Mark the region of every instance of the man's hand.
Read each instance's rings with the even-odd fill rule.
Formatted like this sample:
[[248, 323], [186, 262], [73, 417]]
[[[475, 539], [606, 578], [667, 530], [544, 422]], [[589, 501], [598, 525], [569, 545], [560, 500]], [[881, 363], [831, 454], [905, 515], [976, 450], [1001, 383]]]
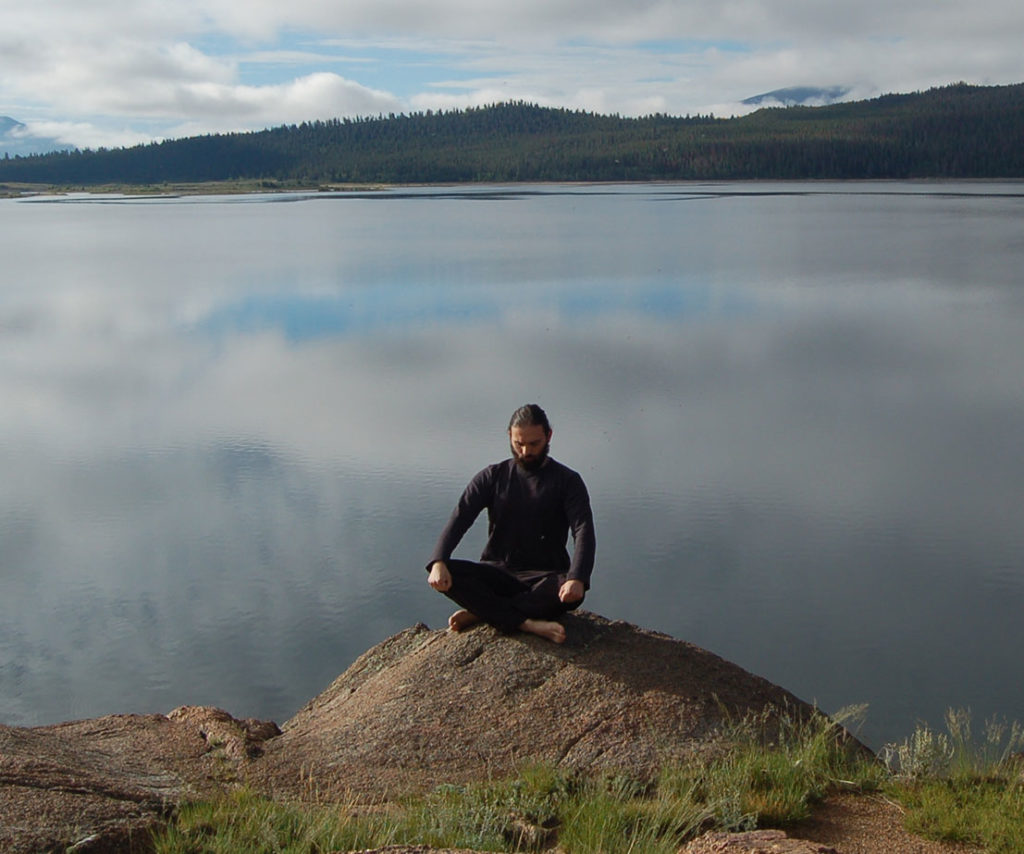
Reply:
[[452, 578], [446, 564], [442, 561], [435, 561], [432, 565], [428, 577], [428, 584], [435, 590], [439, 592], [446, 592], [451, 588], [452, 582]]
[[583, 581], [575, 580], [568, 580], [561, 585], [558, 595], [560, 601], [567, 604], [582, 601], [585, 591]]

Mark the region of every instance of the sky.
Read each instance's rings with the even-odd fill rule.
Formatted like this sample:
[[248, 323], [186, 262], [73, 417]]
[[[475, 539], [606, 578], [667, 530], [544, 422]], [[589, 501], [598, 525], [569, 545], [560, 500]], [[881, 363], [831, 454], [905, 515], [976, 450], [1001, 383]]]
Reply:
[[1024, 4], [1013, 0], [791, 0], [391, 0], [0, 0], [0, 112], [25, 124], [20, 134], [56, 140], [66, 147], [111, 147], [210, 133], [255, 130], [309, 120], [464, 108], [512, 100], [628, 116], [654, 113], [736, 115], [750, 111], [743, 99], [794, 86], [847, 87], [849, 100], [961, 82], [990, 85], [1024, 82]]

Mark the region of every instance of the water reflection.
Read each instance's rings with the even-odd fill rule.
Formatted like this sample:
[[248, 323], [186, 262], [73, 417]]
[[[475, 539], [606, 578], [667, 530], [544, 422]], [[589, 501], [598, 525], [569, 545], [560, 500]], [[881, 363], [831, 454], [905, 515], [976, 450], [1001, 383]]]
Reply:
[[693, 640], [829, 709], [870, 702], [868, 740], [903, 737], [921, 716], [937, 722], [948, 704], [1024, 718], [1024, 691], [1012, 678], [1020, 629], [1024, 399], [1017, 225], [1022, 202], [1015, 186], [797, 185], [450, 191], [319, 197], [120, 201], [116, 204], [0, 203], [8, 276], [0, 287], [0, 462], [0, 722], [38, 723], [116, 711], [165, 711], [181, 703], [213, 703], [239, 714], [287, 718], [368, 646], [419, 620], [441, 626], [449, 607], [424, 584], [421, 565], [466, 478], [507, 451], [501, 426], [518, 403], [537, 399], [554, 419], [553, 454], [583, 473], [593, 494], [600, 546], [589, 608]]

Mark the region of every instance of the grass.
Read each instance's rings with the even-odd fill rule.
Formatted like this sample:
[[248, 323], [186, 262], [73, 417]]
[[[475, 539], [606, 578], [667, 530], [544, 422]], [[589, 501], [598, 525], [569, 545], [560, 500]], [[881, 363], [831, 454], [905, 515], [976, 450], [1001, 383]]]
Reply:
[[972, 842], [992, 852], [1024, 851], [1024, 795], [1018, 751], [1024, 742], [1021, 727], [989, 724], [981, 741], [972, 738], [969, 714], [950, 713], [946, 733], [938, 734], [923, 725], [904, 743], [886, 746], [877, 760], [850, 741], [840, 723], [864, 714], [861, 708], [830, 719], [818, 714], [810, 718], [755, 716], [733, 724], [726, 735], [729, 746], [702, 760], [665, 766], [654, 780], [621, 773], [585, 777], [544, 765], [524, 768], [514, 779], [438, 787], [423, 795], [376, 805], [279, 803], [242, 788], [216, 801], [186, 805], [154, 841], [157, 854], [198, 854], [241, 851], [291, 854], [354, 850], [397, 844], [468, 848], [484, 851], [540, 851], [557, 846], [566, 854], [636, 853], [673, 854], [687, 841], [710, 829], [741, 831], [762, 827], [785, 827], [808, 817], [816, 804], [833, 791], [882, 792], [905, 805], [908, 829], [930, 838]]
[[886, 792], [902, 803], [908, 812], [906, 824], [909, 830], [929, 838], [975, 844], [994, 854], [1024, 851], [1024, 752], [1024, 727], [994, 719], [987, 722], [980, 737], [974, 735], [969, 711], [951, 711], [946, 714], [946, 732], [937, 732], [925, 725], [919, 726], [912, 737], [901, 743], [887, 746], [882, 753], [891, 775]]

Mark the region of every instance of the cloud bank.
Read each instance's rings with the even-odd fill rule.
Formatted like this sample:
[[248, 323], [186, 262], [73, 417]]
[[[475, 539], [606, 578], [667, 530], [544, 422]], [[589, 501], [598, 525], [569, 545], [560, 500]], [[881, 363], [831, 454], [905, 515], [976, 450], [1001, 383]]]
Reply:
[[513, 4], [496, 0], [442, 0], [429, 4], [400, 0], [360, 0], [331, 4], [316, 0], [281, 3], [264, 0], [186, 0], [172, 5], [126, 0], [40, 0], [32, 5], [0, 0], [5, 27], [0, 35], [0, 113], [26, 123], [29, 133], [77, 146], [115, 145], [209, 132], [251, 130], [312, 119], [474, 106], [512, 99], [623, 115], [712, 113], [728, 116], [751, 110], [740, 102], [761, 93], [792, 86], [844, 86], [852, 98], [965, 81], [984, 85], [1024, 81], [1018, 34], [1024, 30], [1024, 6], [1005, 0], [981, 0], [967, 12], [962, 5], [911, 0], [895, 5], [877, 0], [823, 4], [804, 0], [638, 0], [627, 8], [607, 0], [527, 0]]

